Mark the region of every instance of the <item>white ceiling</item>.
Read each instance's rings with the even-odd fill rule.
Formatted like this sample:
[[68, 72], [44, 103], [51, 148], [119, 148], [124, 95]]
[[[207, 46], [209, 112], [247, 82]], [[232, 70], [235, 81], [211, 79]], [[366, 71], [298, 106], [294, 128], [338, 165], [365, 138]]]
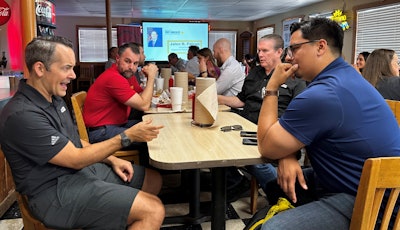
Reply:
[[[111, 10], [111, 17], [124, 18], [147, 19], [174, 20], [178, 19], [185, 20], [206, 20], [210, 21], [214, 20], [235, 21], [251, 21], [289, 11], [318, 2], [323, 0], [110, 0]], [[105, 4], [106, 0], [53, 0], [56, 7], [56, 16], [77, 16], [100, 17], [105, 17]]]

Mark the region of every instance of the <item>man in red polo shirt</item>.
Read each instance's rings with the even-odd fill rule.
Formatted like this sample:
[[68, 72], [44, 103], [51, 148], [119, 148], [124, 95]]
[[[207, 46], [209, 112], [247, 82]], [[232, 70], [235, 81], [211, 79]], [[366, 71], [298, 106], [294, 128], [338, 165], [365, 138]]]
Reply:
[[[128, 43], [119, 47], [118, 56], [115, 64], [101, 74], [90, 88], [87, 95], [84, 106], [83, 113], [84, 120], [89, 132], [89, 139], [91, 143], [99, 142], [110, 138], [118, 134], [137, 123], [139, 121], [133, 120], [128, 120], [129, 112], [133, 109], [142, 111], [146, 111], [150, 108], [153, 91], [154, 79], [156, 77], [158, 69], [156, 65], [152, 64], [146, 65], [141, 69], [147, 78], [148, 83], [146, 89], [141, 88], [134, 75], [136, 73], [140, 60], [140, 50], [138, 45], [134, 43]], [[137, 149], [141, 150], [146, 146], [142, 143], [134, 143], [129, 146], [130, 149]]]

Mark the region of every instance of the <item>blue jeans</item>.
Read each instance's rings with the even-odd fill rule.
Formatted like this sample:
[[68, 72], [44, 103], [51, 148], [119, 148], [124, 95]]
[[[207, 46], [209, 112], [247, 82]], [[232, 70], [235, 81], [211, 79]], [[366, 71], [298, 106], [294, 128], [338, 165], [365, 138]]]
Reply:
[[268, 183], [276, 179], [277, 179], [277, 171], [273, 165], [269, 163], [265, 163], [263, 164], [259, 164], [246, 166], [247, 171], [252, 175], [255, 176], [256, 179], [260, 186], [266, 194], [267, 188], [267, 183]]
[[318, 230], [322, 229], [327, 230], [345, 230], [349, 229], [350, 222], [354, 205], [355, 197], [351, 195], [343, 193], [337, 193], [303, 205], [277, 214], [262, 225], [261, 230], [269, 230], [282, 229], [289, 230], [293, 229], [300, 230]]
[[[314, 174], [312, 168], [309, 168], [302, 171], [307, 182], [308, 190], [302, 190], [298, 184], [296, 184], [296, 193], [298, 201], [295, 205], [295, 208], [279, 213], [267, 221], [263, 224], [261, 230], [269, 230], [282, 229], [289, 230], [293, 229], [300, 230], [317, 230], [321, 229], [328, 230], [335, 230], [348, 229], [350, 224], [355, 198], [356, 197], [345, 193], [329, 193], [320, 186], [317, 179]], [[273, 186], [274, 181], [268, 184], [269, 188], [267, 196], [271, 203], [271, 205], [276, 204], [276, 197], [281, 196], [287, 198], [284, 194], [282, 190], [278, 191]]]
[[139, 120], [130, 120], [124, 125], [106, 125], [102, 128], [94, 130], [88, 132], [90, 143], [95, 143], [107, 140], [123, 132], [124, 130], [129, 128], [140, 122]]
[[[94, 130], [88, 132], [90, 143], [95, 143], [107, 140], [116, 136], [123, 132], [124, 130], [129, 128], [140, 122], [140, 120], [128, 120], [127, 124], [123, 125], [124, 126], [112, 125], [107, 125], [102, 128]], [[132, 142], [132, 144], [128, 147], [121, 149], [124, 150], [139, 150], [140, 154], [140, 165], [147, 167], [149, 166], [149, 160], [147, 144], [146, 142]]]

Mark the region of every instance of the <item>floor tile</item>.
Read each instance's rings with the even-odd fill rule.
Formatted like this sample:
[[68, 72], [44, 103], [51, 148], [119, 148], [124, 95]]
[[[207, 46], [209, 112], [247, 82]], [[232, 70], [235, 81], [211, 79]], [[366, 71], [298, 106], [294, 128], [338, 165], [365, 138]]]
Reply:
[[23, 228], [23, 223], [21, 218], [16, 218], [18, 219], [8, 219], [0, 220], [0, 230], [22, 230]]

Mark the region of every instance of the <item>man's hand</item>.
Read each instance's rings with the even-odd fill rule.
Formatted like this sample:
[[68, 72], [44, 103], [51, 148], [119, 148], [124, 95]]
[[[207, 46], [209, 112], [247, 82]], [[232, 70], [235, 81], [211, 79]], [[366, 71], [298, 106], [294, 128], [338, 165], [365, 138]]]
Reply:
[[282, 189], [291, 200], [296, 204], [297, 200], [295, 189], [295, 183], [297, 178], [299, 182], [302, 187], [306, 190], [308, 189], [307, 186], [302, 170], [297, 160], [295, 155], [291, 155], [289, 156], [281, 159], [280, 158], [277, 172], [278, 176], [277, 181], [280, 186]]
[[150, 141], [158, 136], [159, 132], [159, 130], [164, 127], [162, 126], [155, 126], [151, 124], [152, 120], [150, 119], [145, 121], [144, 121], [137, 124], [128, 129], [125, 130], [125, 134], [132, 140], [130, 141], [139, 142], [146, 142]]
[[156, 78], [158, 73], [158, 67], [154, 64], [151, 63], [147, 65], [142, 68], [142, 71], [148, 79], [148, 80], [152, 80]]
[[130, 182], [133, 177], [134, 173], [133, 167], [131, 162], [115, 157], [110, 162], [113, 169], [116, 174], [125, 182]]
[[353, 67], [360, 73], [361, 73], [360, 69], [358, 68], [357, 64], [352, 64]]
[[286, 82], [286, 80], [290, 77], [294, 77], [294, 75], [298, 68], [298, 64], [293, 65], [289, 63], [279, 63], [275, 68], [270, 80], [269, 80], [267, 85], [267, 89], [272, 90], [276, 90], [280, 87], [279, 86]]

